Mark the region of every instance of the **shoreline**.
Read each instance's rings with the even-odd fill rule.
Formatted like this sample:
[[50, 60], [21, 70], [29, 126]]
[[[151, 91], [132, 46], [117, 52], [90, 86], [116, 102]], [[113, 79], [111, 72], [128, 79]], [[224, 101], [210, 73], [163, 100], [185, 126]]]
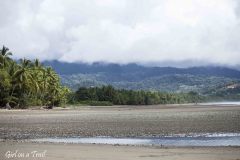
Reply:
[[63, 107], [54, 107], [51, 109], [42, 108], [45, 106], [30, 106], [29, 108], [25, 108], [21, 109], [17, 108], [8, 109], [4, 108], [0, 108], [0, 112], [11, 111], [75, 111], [82, 110], [101, 109], [126, 109], [130, 109], [128, 110], [135, 109], [175, 109], [173, 108], [179, 109], [192, 108], [190, 109], [199, 108], [207, 108], [205, 109], [217, 108], [234, 107], [240, 107], [240, 102], [236, 103], [219, 103], [212, 102], [208, 103], [196, 103], [198, 104], [193, 103], [173, 104], [164, 104], [144, 105], [119, 105], [105, 106], [101, 106], [81, 105], [67, 105]]
[[56, 145], [63, 146], [67, 145], [80, 146], [91, 146], [89, 147], [96, 146], [100, 146], [105, 147], [103, 146], [110, 147], [127, 147], [136, 148], [134, 147], [141, 148], [147, 148], [164, 149], [192, 149], [197, 148], [201, 149], [212, 148], [235, 148], [240, 150], [240, 146], [170, 146], [160, 145], [162, 146], [154, 145], [149, 145], [133, 144], [135, 145], [129, 144], [107, 144], [89, 143], [74, 143], [56, 142], [41, 142], [25, 140], [14, 140], [4, 139], [0, 139], [0, 144], [13, 145], [23, 145], [27, 144], [32, 145]]
[[45, 143], [68, 144], [90, 144], [109, 145], [113, 145], [146, 146], [151, 146], [182, 147], [229, 147], [227, 146], [234, 147], [240, 147], [240, 133], [236, 132], [237, 133], [197, 133], [181, 134], [177, 134], [157, 136], [131, 137], [101, 136], [90, 137], [82, 136], [70, 136], [66, 137], [58, 136], [51, 136], [28, 138], [0, 138], [0, 142], [20, 142], [41, 143]]
[[163, 135], [194, 134], [235, 133], [240, 134], [240, 106], [218, 106], [212, 105], [208, 106], [196, 105], [153, 105], [151, 106], [120, 106], [94, 107], [90, 106], [77, 109], [49, 110], [0, 110], [0, 159], [10, 159], [5, 156], [6, 152], [13, 153], [17, 151], [20, 153], [29, 153], [36, 151], [45, 157], [33, 158], [10, 158], [23, 160], [27, 159], [52, 160], [78, 159], [86, 160], [99, 159], [112, 160], [114, 156], [114, 160], [157, 160], [161, 159], [170, 160], [174, 159], [177, 160], [220, 160], [240, 160], [240, 147], [236, 146], [228, 146], [224, 147], [220, 146], [215, 147], [165, 146], [127, 145], [95, 144], [85, 144], [37, 142], [28, 142], [29, 139], [56, 137], [73, 137], [77, 136], [84, 137], [108, 136], [115, 137], [155, 137]]

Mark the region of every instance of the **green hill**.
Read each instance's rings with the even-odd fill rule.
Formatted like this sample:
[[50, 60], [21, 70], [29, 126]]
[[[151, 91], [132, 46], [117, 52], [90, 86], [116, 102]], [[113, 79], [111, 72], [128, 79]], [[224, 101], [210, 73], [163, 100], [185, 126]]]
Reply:
[[240, 72], [234, 69], [218, 66], [211, 66], [199, 67], [185, 68], [163, 67], [148, 67], [140, 65], [134, 64], [128, 64], [124, 65], [116, 64], [94, 63], [95, 64], [75, 63], [69, 63], [54, 61], [49, 61], [44, 64], [46, 65], [50, 65], [60, 74], [62, 83], [63, 84], [69, 87], [73, 90], [76, 90], [80, 87], [97, 87], [107, 85], [111, 85], [116, 88], [120, 89], [137, 90], [142, 90], [168, 92], [180, 93], [182, 92], [187, 93], [191, 91], [197, 92], [203, 95], [208, 95], [215, 98], [218, 97], [230, 98], [232, 97], [239, 98], [239, 92], [238, 88], [233, 90], [225, 87], [234, 84], [240, 84]]

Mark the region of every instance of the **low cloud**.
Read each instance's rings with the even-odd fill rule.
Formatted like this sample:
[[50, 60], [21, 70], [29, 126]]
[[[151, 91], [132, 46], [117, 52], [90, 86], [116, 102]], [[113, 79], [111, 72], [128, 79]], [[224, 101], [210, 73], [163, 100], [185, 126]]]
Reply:
[[71, 62], [80, 61], [89, 62], [102, 61], [123, 63], [136, 62], [144, 63], [153, 62], [166, 62], [170, 61], [177, 62], [193, 61], [226, 65], [240, 65], [240, 4], [238, 0], [164, 0], [86, 0], [2, 0], [0, 3], [0, 16], [1, 20], [0, 25], [0, 44], [9, 47], [14, 53], [16, 58], [22, 57], [35, 58], [37, 57], [43, 60], [54, 59]]

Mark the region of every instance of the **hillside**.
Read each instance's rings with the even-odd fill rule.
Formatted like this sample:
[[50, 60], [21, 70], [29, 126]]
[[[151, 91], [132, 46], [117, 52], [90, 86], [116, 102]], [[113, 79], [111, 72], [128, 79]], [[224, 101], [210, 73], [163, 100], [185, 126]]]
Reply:
[[148, 67], [135, 64], [129, 64], [125, 65], [113, 64], [95, 63], [91, 65], [83, 63], [67, 63], [56, 61], [48, 61], [43, 64], [51, 66], [61, 75], [62, 83], [67, 86], [75, 90], [80, 87], [88, 87], [105, 85], [110, 84], [117, 88], [120, 88], [136, 90], [154, 90], [170, 92], [183, 92], [196, 91], [202, 93], [210, 92], [212, 90], [216, 90], [217, 88], [231, 84], [240, 82], [240, 72], [236, 70], [228, 68], [222, 67], [215, 67], [211, 66], [203, 67], [181, 68], [167, 67]]

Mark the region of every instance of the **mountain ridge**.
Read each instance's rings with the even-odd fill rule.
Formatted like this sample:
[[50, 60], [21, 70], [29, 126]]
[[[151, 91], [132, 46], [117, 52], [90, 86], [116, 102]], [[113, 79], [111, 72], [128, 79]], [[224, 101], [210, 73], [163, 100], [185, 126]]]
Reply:
[[55, 69], [58, 74], [63, 75], [79, 74], [80, 73], [84, 74], [95, 73], [99, 73], [101, 72], [114, 74], [115, 73], [120, 74], [133, 73], [133, 72], [137, 73], [141, 73], [145, 72], [144, 74], [147, 76], [152, 76], [156, 75], [160, 76], [168, 74], [181, 74], [202, 75], [207, 75], [222, 76], [234, 78], [240, 78], [240, 71], [237, 70], [232, 68], [221, 66], [207, 66], [189, 67], [185, 68], [169, 67], [153, 67], [140, 65], [135, 63], [125, 64], [107, 63], [103, 63], [97, 62], [92, 64], [82, 63], [72, 63], [62, 62], [54, 60], [55, 61], [45, 61], [44, 64], [45, 65], [53, 67], [53, 69]]
[[134, 63], [122, 65], [118, 64], [114, 64], [96, 63], [91, 64], [81, 63], [70, 63], [55, 61], [49, 61], [44, 63], [44, 65], [52, 66], [61, 77], [62, 83], [67, 86], [76, 91], [80, 87], [92, 87], [106, 85], [111, 85], [117, 88], [123, 89], [136, 90], [150, 90], [168, 92], [186, 92], [195, 91], [201, 93], [207, 93], [208, 91], [212, 91], [216, 92], [217, 88], [221, 88], [230, 84], [240, 83], [240, 71], [233, 69], [221, 66], [212, 66], [192, 67], [186, 68], [164, 67], [152, 67], [135, 64]]

